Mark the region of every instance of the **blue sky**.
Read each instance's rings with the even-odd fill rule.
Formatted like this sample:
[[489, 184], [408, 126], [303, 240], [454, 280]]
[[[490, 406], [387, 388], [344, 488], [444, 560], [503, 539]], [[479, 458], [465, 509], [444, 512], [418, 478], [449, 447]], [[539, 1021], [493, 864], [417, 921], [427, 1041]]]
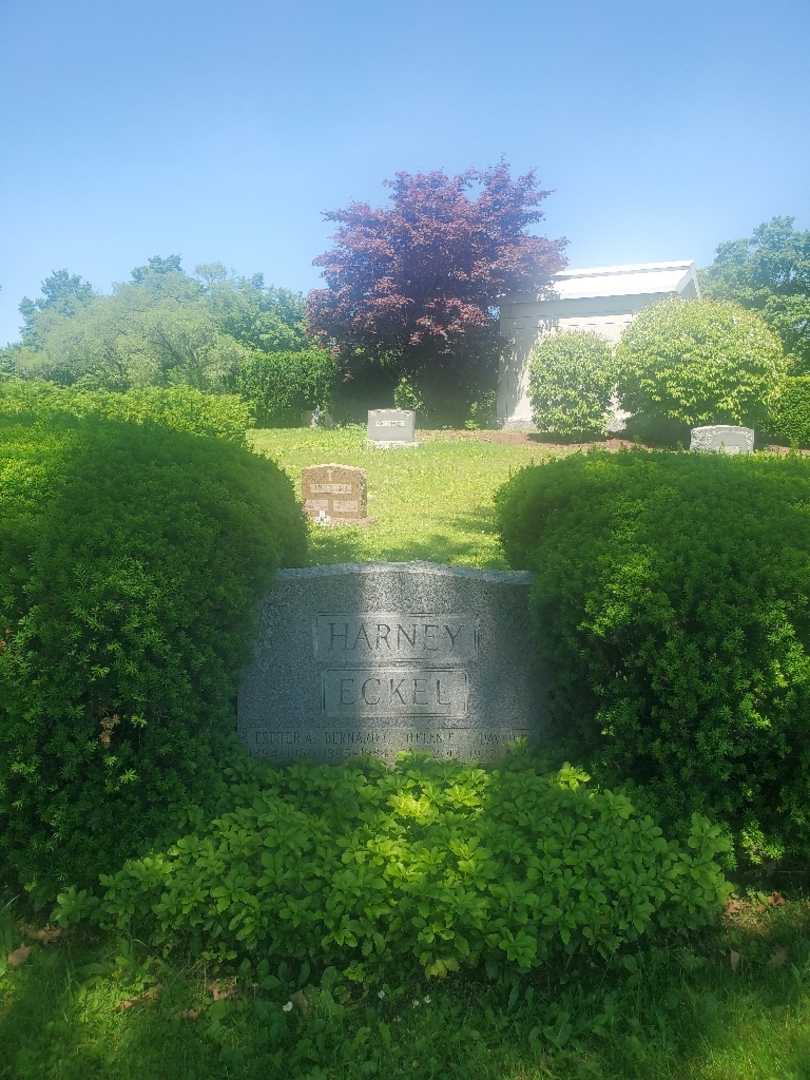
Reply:
[[319, 213], [357, 199], [384, 202], [382, 180], [398, 170], [462, 169], [507, 157], [516, 173], [535, 166], [545, 187], [552, 188], [541, 232], [568, 236], [570, 265], [686, 258], [709, 263], [718, 242], [748, 235], [756, 224], [776, 214], [793, 214], [801, 226], [810, 226], [810, 4], [805, 0], [670, 5], [603, 0], [597, 3], [444, 2], [298, 2], [143, 0], [136, 4], [0, 0], [0, 342], [17, 337], [19, 303], [51, 270], [66, 267], [105, 290], [152, 254], [182, 253], [186, 267], [215, 259], [246, 275], [262, 270], [268, 282], [307, 291], [319, 281], [311, 260], [328, 246], [329, 228]]

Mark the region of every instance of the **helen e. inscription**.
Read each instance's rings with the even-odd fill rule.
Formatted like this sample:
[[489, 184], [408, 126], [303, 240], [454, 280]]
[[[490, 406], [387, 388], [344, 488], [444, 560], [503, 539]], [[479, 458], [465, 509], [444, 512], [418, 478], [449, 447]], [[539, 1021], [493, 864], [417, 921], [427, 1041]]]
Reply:
[[280, 760], [303, 758], [333, 762], [367, 752], [391, 761], [401, 749], [426, 749], [440, 756], [476, 761], [497, 758], [516, 737], [533, 737], [538, 717], [537, 687], [525, 638], [529, 574], [469, 570], [426, 563], [397, 563], [319, 567], [279, 572], [275, 587], [263, 604], [260, 633], [251, 667], [244, 673], [239, 700], [239, 735], [253, 754]]

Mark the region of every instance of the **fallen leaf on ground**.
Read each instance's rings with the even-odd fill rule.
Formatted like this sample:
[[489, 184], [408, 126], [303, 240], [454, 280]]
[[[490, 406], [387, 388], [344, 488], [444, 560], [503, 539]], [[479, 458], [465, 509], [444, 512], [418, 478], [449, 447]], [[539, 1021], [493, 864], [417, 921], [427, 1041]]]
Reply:
[[736, 897], [732, 897], [726, 902], [725, 909], [725, 915], [733, 915], [737, 914], [743, 910], [745, 906], [744, 901]]
[[141, 994], [135, 997], [122, 1000], [116, 1007], [118, 1011], [125, 1011], [139, 1004], [156, 999], [160, 992], [160, 985], [158, 984], [145, 991]]
[[227, 999], [236, 995], [237, 991], [236, 982], [235, 978], [223, 980], [214, 980], [208, 984], [208, 989], [215, 1001]]
[[193, 1021], [197, 1020], [201, 1014], [202, 1010], [198, 1008], [196, 1009], [188, 1009], [179, 1013], [179, 1018], [182, 1019]]
[[41, 928], [37, 928], [26, 924], [23, 929], [27, 937], [43, 943], [44, 944], [49, 944], [58, 939], [62, 934], [62, 929], [58, 927], [46, 926]]
[[32, 950], [30, 946], [23, 945], [7, 955], [7, 961], [8, 965], [15, 968], [21, 966], [28, 958]]
[[772, 906], [783, 906], [786, 902], [784, 897], [779, 891], [773, 891], [769, 897], [769, 901]]
[[297, 991], [291, 995], [290, 999], [296, 1007], [302, 1010], [306, 1015], [310, 1010], [310, 1004], [303, 991]]
[[739, 966], [741, 959], [741, 955], [732, 949], [729, 953], [729, 961], [732, 971], [736, 972]]

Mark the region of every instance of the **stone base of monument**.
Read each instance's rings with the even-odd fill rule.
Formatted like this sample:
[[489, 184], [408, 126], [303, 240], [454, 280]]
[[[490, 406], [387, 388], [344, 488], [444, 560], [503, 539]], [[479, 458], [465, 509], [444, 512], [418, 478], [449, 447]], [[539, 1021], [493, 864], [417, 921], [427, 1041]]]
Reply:
[[751, 428], [733, 425], [708, 425], [691, 429], [690, 450], [696, 451], [722, 453], [734, 455], [751, 453], [754, 449], [755, 433]]
[[367, 444], [370, 448], [386, 450], [391, 449], [413, 449], [418, 448], [421, 444], [415, 441], [411, 442], [393, 441], [368, 440]]
[[516, 739], [538, 739], [543, 718], [540, 689], [528, 635], [528, 595], [532, 577], [530, 573], [485, 571], [418, 562], [335, 565], [279, 571], [272, 591], [264, 598], [253, 660], [242, 676], [238, 704], [238, 734], [251, 754], [280, 762], [304, 759], [336, 763], [364, 753], [391, 763], [402, 750], [419, 750], [444, 758], [485, 762], [499, 759]]

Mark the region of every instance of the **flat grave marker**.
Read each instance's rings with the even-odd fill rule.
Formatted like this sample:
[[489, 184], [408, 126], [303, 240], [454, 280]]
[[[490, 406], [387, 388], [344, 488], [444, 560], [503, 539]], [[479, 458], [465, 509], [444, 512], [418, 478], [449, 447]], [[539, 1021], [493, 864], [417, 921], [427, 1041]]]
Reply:
[[697, 451], [723, 453], [732, 455], [753, 453], [755, 433], [751, 428], [733, 425], [708, 425], [694, 428], [691, 432], [690, 450]]
[[312, 520], [330, 524], [345, 522], [358, 522], [367, 520], [367, 483], [365, 469], [337, 464], [324, 464], [303, 468], [302, 473], [302, 491], [305, 511]]

